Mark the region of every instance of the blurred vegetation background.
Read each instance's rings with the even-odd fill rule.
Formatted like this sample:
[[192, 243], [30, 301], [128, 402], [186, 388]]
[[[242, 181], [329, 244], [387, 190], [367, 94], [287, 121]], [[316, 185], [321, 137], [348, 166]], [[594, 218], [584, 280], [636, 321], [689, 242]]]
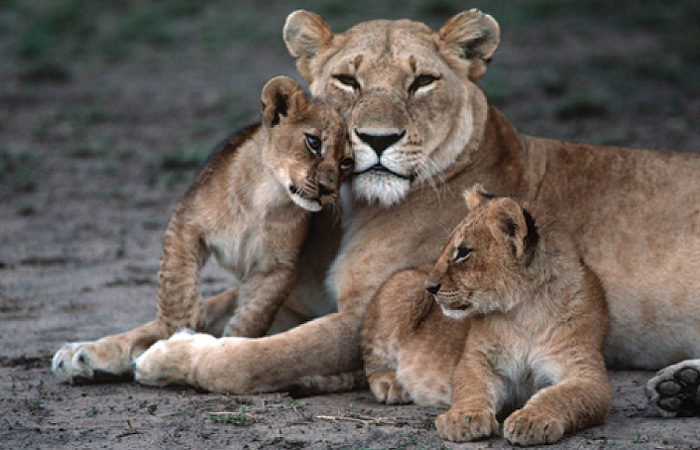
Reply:
[[500, 106], [522, 132], [595, 143], [692, 150], [698, 148], [698, 116], [700, 109], [700, 5], [697, 0], [550, 0], [464, 1], [452, 0], [320, 1], [239, 0], [235, 1], [161, 0], [0, 0], [0, 187], [12, 193], [30, 192], [38, 186], [44, 152], [57, 152], [70, 160], [92, 162], [72, 167], [77, 170], [99, 170], [100, 174], [117, 178], [134, 169], [128, 162], [137, 161], [144, 167], [139, 176], [150, 186], [178, 184], [207, 157], [214, 144], [238, 126], [256, 119], [260, 88], [272, 75], [285, 74], [299, 78], [280, 36], [285, 17], [294, 9], [305, 8], [323, 15], [338, 33], [360, 21], [378, 18], [412, 18], [438, 28], [452, 15], [475, 6], [494, 16], [502, 26], [502, 45], [481, 84], [494, 104]]

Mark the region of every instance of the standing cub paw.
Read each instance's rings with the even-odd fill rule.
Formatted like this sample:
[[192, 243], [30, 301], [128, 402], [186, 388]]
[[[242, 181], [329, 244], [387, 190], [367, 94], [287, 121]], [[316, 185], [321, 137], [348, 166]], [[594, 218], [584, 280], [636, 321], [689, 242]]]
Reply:
[[504, 422], [504, 436], [511, 444], [524, 445], [530, 445], [549, 444], [557, 441], [561, 439], [565, 432], [563, 421], [548, 414], [540, 414], [524, 409], [520, 409], [511, 414]]
[[380, 371], [369, 376], [368, 381], [369, 386], [377, 401], [381, 403], [392, 404], [397, 404], [410, 403], [411, 399], [410, 395], [400, 382], [396, 380], [394, 371]]
[[450, 441], [459, 442], [470, 441], [491, 436], [498, 430], [498, 423], [493, 413], [489, 411], [479, 410], [457, 410], [451, 409], [446, 413], [438, 416], [436, 420], [436, 427], [439, 434], [442, 438]]
[[662, 369], [652, 378], [648, 382], [645, 390], [650, 401], [656, 408], [662, 416], [667, 417], [700, 415], [700, 359], [681, 362]]

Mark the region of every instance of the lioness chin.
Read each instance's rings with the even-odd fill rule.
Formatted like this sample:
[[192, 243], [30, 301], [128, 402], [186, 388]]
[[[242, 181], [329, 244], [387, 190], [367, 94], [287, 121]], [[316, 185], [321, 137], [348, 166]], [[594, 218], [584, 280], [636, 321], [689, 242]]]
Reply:
[[[312, 93], [336, 105], [345, 117], [356, 158], [355, 177], [350, 181], [355, 198], [344, 203], [342, 229], [327, 227], [328, 239], [308, 242], [301, 254], [300, 276], [277, 319], [289, 326], [321, 314], [325, 316], [277, 335], [254, 340], [220, 340], [217, 347], [177, 341], [199, 356], [196, 372], [188, 361], [179, 361], [178, 370], [197, 374], [190, 382], [208, 390], [244, 393], [281, 389], [305, 376], [349, 372], [361, 368], [359, 332], [366, 307], [380, 285], [398, 270], [436, 261], [450, 231], [466, 213], [459, 193], [478, 181], [493, 193], [546, 203], [573, 237], [584, 258], [601, 279], [611, 309], [611, 327], [605, 350], [606, 362], [616, 367], [658, 368], [690, 358], [700, 358], [700, 195], [700, 156], [580, 145], [520, 135], [498, 110], [491, 107], [477, 84], [501, 39], [498, 24], [491, 17], [473, 9], [456, 15], [437, 31], [410, 20], [361, 22], [343, 33], [334, 33], [322, 17], [303, 10], [289, 15], [282, 35]], [[132, 345], [140, 338], [153, 336], [152, 326], [146, 325], [121, 335], [79, 346], [87, 358], [66, 363], [85, 364], [92, 370], [129, 371]], [[226, 310], [231, 300], [224, 295], [205, 302], [208, 317]], [[683, 408], [680, 398], [663, 403], [671, 415]], [[700, 368], [700, 361], [690, 361], [682, 370]], [[340, 235], [340, 247], [327, 243]]]

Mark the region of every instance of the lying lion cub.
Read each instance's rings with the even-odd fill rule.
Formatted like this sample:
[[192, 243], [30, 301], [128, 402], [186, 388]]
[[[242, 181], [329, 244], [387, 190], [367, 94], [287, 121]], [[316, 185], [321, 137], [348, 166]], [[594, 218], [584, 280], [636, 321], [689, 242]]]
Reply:
[[334, 109], [321, 101], [309, 98], [297, 82], [287, 77], [277, 77], [267, 82], [262, 91], [262, 125], [247, 130], [227, 143], [202, 170], [190, 191], [177, 207], [167, 230], [159, 273], [159, 321], [167, 337], [181, 327], [204, 330], [205, 314], [199, 295], [199, 270], [212, 252], [220, 264], [239, 278], [236, 312], [227, 325], [224, 334], [230, 336], [258, 337], [264, 334], [295, 281], [298, 255], [306, 235], [311, 211], [319, 211], [337, 198], [340, 182], [353, 166], [344, 120]]
[[382, 287], [369, 308], [362, 333], [365, 369], [371, 390], [379, 401], [394, 403], [413, 401], [423, 404], [451, 405], [449, 411], [437, 417], [436, 426], [441, 437], [453, 441], [466, 441], [490, 436], [498, 430], [496, 414], [525, 404], [506, 418], [503, 430], [504, 437], [513, 444], [530, 445], [556, 442], [567, 432], [604, 423], [611, 404], [611, 390], [601, 352], [609, 321], [604, 295], [598, 279], [581, 261], [571, 239], [543, 208], [533, 204], [488, 195], [479, 184], [464, 193], [470, 213], [454, 230], [434, 267], [398, 272]]

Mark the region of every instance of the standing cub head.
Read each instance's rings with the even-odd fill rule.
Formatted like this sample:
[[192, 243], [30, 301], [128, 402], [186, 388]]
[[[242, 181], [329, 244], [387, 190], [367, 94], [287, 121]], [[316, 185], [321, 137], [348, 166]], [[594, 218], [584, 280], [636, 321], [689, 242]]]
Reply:
[[[452, 318], [461, 318], [475, 314], [484, 314], [494, 311], [506, 312], [532, 295], [534, 289], [538, 284], [537, 279], [545, 276], [541, 270], [542, 258], [538, 258], [541, 248], [541, 231], [528, 210], [520, 203], [508, 197], [493, 197], [478, 184], [465, 192], [465, 199], [470, 212], [453, 231], [439, 259], [427, 278], [426, 290], [434, 295], [444, 314]], [[551, 225], [548, 219], [544, 225], [549, 229]]]
[[264, 87], [262, 93], [262, 117], [263, 127], [266, 133], [266, 144], [263, 149], [263, 163], [285, 188], [293, 201], [302, 208], [312, 211], [317, 211], [336, 200], [341, 182], [349, 173], [354, 165], [344, 120], [331, 106], [319, 100], [310, 98], [296, 81], [287, 77], [280, 76], [272, 79]]

